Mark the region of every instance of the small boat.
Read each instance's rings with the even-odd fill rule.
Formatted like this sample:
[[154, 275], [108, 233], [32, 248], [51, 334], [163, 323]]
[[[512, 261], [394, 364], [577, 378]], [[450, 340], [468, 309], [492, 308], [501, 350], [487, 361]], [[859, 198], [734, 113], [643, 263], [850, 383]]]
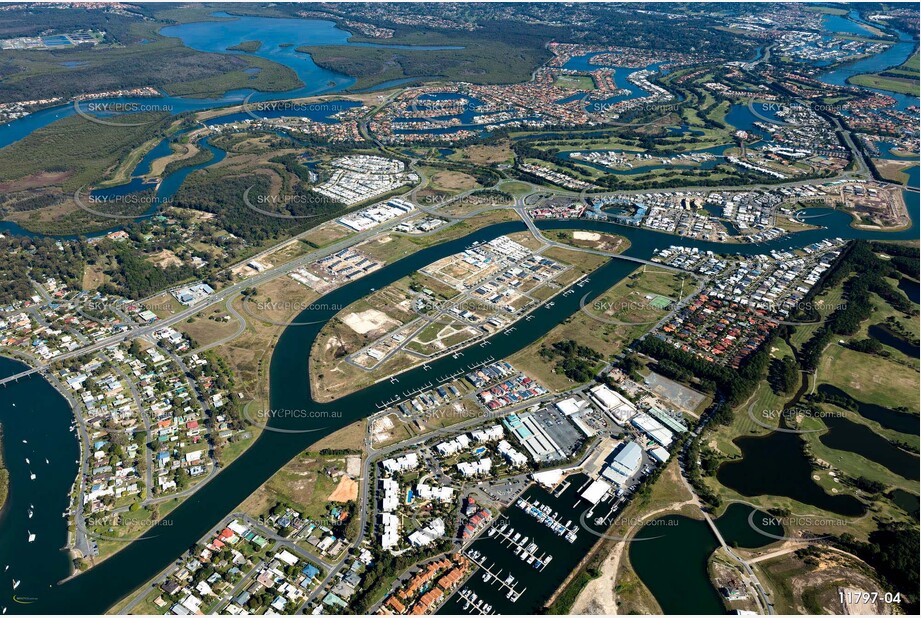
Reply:
[[23, 444], [27, 444], [28, 443], [26, 439], [23, 439], [22, 442]]
[[488, 582], [490, 581], [492, 577], [489, 572], [484, 572], [483, 576], [482, 578], [484, 582]]
[[30, 507], [30, 509], [28, 509], [28, 518], [31, 519], [33, 515], [33, 511]]
[[50, 460], [49, 462], [48, 458], [45, 458], [45, 462], [46, 464], [50, 464]]
[[16, 590], [20, 584], [21, 582], [22, 581], [18, 580], [13, 579], [13, 590]]
[[37, 478], [35, 473], [30, 473], [30, 478], [31, 480], [35, 480]]
[[30, 461], [29, 458], [25, 458], [25, 463], [26, 461], [27, 465], [30, 465]]
[[36, 539], [36, 535], [30, 532], [28, 532], [28, 542], [31, 543]]

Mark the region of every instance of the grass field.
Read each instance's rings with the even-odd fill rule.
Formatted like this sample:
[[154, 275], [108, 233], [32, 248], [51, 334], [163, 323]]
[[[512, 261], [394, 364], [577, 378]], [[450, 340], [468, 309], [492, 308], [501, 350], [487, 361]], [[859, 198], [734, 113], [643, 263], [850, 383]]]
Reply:
[[593, 80], [591, 77], [583, 75], [569, 75], [561, 74], [556, 77], [554, 81], [554, 86], [567, 89], [576, 90], [590, 91], [595, 89], [595, 85]]
[[327, 507], [333, 503], [328, 499], [340, 483], [338, 474], [345, 471], [345, 458], [340, 456], [322, 456], [313, 452], [305, 452], [295, 457], [276, 473], [240, 505], [239, 509], [256, 518], [263, 516], [279, 501], [286, 503], [299, 512], [317, 522], [323, 522], [327, 516]]
[[645, 272], [637, 271], [611, 288], [597, 299], [586, 305], [585, 310], [576, 313], [555, 327], [546, 335], [510, 357], [509, 362], [540, 381], [549, 388], [559, 391], [571, 388], [577, 385], [566, 376], [555, 371], [556, 360], [546, 358], [540, 354], [541, 348], [562, 341], [572, 340], [591, 348], [608, 358], [624, 350], [633, 341], [649, 329], [656, 322], [667, 314], [666, 309], [656, 309], [646, 296], [676, 298], [681, 288], [681, 281], [671, 272], [650, 269]]
[[828, 348], [823, 356], [818, 373], [821, 382], [826, 382], [837, 386], [858, 400], [891, 408], [903, 406], [911, 410], [918, 410], [919, 375], [916, 370], [875, 356], [858, 352], [834, 344]]
[[849, 84], [885, 90], [893, 92], [918, 96], [919, 92], [919, 83], [917, 78], [904, 77], [891, 77], [875, 74], [865, 74], [851, 77], [847, 80]]

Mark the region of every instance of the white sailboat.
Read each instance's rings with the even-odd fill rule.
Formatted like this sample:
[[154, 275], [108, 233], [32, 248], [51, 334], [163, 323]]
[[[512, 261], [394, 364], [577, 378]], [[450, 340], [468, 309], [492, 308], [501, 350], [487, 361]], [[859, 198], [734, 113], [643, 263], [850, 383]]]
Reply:
[[27, 531], [28, 533], [28, 542], [31, 543], [36, 539], [36, 535], [35, 534], [30, 532], [31, 531]]
[[21, 582], [22, 581], [18, 580], [13, 579], [13, 590], [16, 590], [20, 584]]

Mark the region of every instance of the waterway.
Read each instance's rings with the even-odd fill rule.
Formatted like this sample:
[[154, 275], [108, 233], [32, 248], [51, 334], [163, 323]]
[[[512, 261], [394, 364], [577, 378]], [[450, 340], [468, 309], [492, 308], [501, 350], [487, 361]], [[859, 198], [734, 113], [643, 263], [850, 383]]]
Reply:
[[859, 415], [867, 419], [879, 423], [882, 427], [910, 435], [917, 435], [921, 429], [921, 420], [918, 415], [904, 412], [900, 412], [875, 404], [859, 401], [838, 387], [828, 384], [821, 384], [816, 388], [819, 393], [833, 399], [842, 399], [853, 402]]
[[[37, 593], [43, 593], [54, 584], [54, 579], [43, 580], [40, 586], [26, 586], [26, 582], [34, 579], [36, 571], [46, 571], [60, 577], [68, 572], [71, 562], [69, 556], [60, 549], [66, 546], [68, 538], [66, 520], [61, 516], [69, 506], [68, 495], [78, 473], [79, 446], [69, 429], [74, 419], [68, 402], [41, 376], [33, 375], [0, 388], [0, 427], [2, 431], [2, 463], [9, 473], [9, 493], [0, 514], [0, 570], [4, 575], [1, 586], [6, 593], [0, 599], [0, 605], [11, 614], [20, 613]], [[28, 368], [23, 363], [0, 356], [0, 378], [14, 375]], [[12, 590], [13, 579], [23, 582], [16, 590]], [[36, 534], [34, 542], [29, 542], [29, 533]]]
[[[188, 47], [201, 51], [214, 53], [257, 56], [283, 65], [293, 70], [302, 83], [301, 87], [282, 92], [259, 92], [249, 88], [229, 91], [216, 98], [179, 97], [166, 95], [159, 97], [123, 97], [94, 101], [113, 103], [155, 104], [175, 114], [224, 107], [242, 103], [245, 99], [256, 102], [306, 97], [341, 91], [356, 83], [354, 78], [318, 67], [307, 53], [295, 51], [298, 46], [320, 46], [337, 45], [424, 50], [459, 49], [454, 46], [407, 46], [350, 42], [350, 32], [337, 28], [334, 22], [315, 19], [268, 18], [249, 16], [232, 16], [224, 12], [215, 12], [212, 16], [222, 20], [189, 23], [161, 28], [160, 35], [180, 38]], [[72, 103], [40, 111], [0, 126], [0, 149], [57, 120], [71, 116], [76, 113]], [[254, 52], [231, 51], [227, 48], [252, 40], [262, 41], [260, 49]], [[370, 90], [389, 87], [394, 84], [382, 84]]]
[[[491, 337], [487, 346], [468, 349], [458, 358], [447, 357], [430, 363], [431, 371], [417, 369], [401, 374], [397, 385], [385, 381], [325, 405], [313, 401], [308, 382], [308, 353], [323, 323], [334, 315], [333, 307], [346, 306], [431, 262], [497, 236], [525, 230], [524, 223], [514, 222], [493, 225], [459, 239], [427, 248], [328, 294], [319, 308], [307, 308], [279, 338], [270, 365], [271, 407], [275, 410], [310, 410], [316, 413], [273, 419], [271, 426], [305, 433], [264, 432], [252, 447], [175, 510], [142, 541], [135, 542], [90, 571], [60, 585], [54, 584], [69, 574], [63, 563], [56, 567], [45, 551], [16, 555], [18, 565], [31, 575], [23, 581], [20, 593], [37, 597], [33, 604], [17, 608], [24, 611], [54, 613], [78, 612], [102, 613], [123, 595], [141, 585], [209, 530], [224, 513], [230, 512], [272, 474], [306, 446], [342, 427], [376, 411], [376, 404], [392, 398], [395, 392], [414, 389], [491, 358], [504, 358], [529, 344], [578, 310], [581, 293], [557, 298], [554, 307], [540, 309], [528, 327], [504, 331]], [[915, 237], [912, 229], [888, 234], [849, 228], [850, 216], [835, 210], [822, 219], [830, 229], [809, 231], [761, 245], [731, 245], [703, 242], [693, 243], [702, 250], [749, 254], [802, 246], [829, 236], [902, 239]], [[585, 229], [625, 234], [632, 242], [628, 255], [649, 259], [656, 247], [690, 244], [680, 237], [598, 221], [545, 221], [538, 224], [541, 229]], [[615, 258], [594, 272], [581, 291], [593, 299], [628, 275], [637, 265]], [[766, 451], [760, 461], [807, 463], [794, 443], [794, 448]], [[777, 476], [760, 469], [738, 481], [742, 485]], [[913, 222], [918, 218], [918, 203], [916, 199], [911, 210]], [[772, 487], [759, 488], [761, 493], [775, 493]], [[65, 521], [56, 522], [63, 535]], [[858, 510], [830, 508], [836, 512]], [[3, 527], [16, 534], [15, 526]]]
[[[915, 50], [916, 44], [913, 38], [909, 33], [895, 30], [891, 32], [898, 36], [898, 41], [883, 52], [860, 60], [844, 64], [828, 72], [819, 75], [816, 79], [832, 85], [848, 87], [847, 79], [855, 75], [877, 73], [904, 63]], [[895, 99], [895, 108], [904, 111], [910, 106], [919, 104], [919, 97], [879, 89], [863, 87], [869, 90], [890, 96]]]
[[[819, 440], [826, 446], [837, 451], [854, 453], [880, 465], [897, 475], [909, 480], [921, 480], [919, 472], [919, 457], [897, 447], [866, 425], [852, 421], [844, 417], [829, 415], [822, 418], [822, 422], [828, 427], [829, 431], [820, 435]], [[829, 463], [836, 465], [837, 454]]]
[[921, 349], [918, 344], [911, 342], [895, 332], [884, 324], [873, 324], [868, 329], [868, 335], [885, 345], [893, 348], [904, 354], [910, 358], [918, 358], [921, 353]]
[[[463, 587], [476, 594], [479, 600], [491, 605], [496, 614], [537, 614], [541, 607], [570, 573], [574, 564], [586, 554], [597, 538], [579, 526], [579, 516], [592, 505], [578, 497], [578, 490], [587, 480], [586, 476], [579, 474], [569, 478], [570, 485], [557, 497], [539, 486], [532, 486], [521, 496], [530, 503], [539, 502], [559, 513], [559, 518], [564, 525], [569, 521], [579, 529], [576, 540], [570, 543], [515, 505], [505, 510], [497, 520], [507, 524], [523, 537], [530, 538], [525, 545], [534, 542], [539, 546], [535, 553], [539, 558], [545, 553], [553, 556], [553, 560], [540, 571], [514, 554], [515, 546], [497, 536], [482, 535], [468, 547], [468, 551], [478, 551], [483, 555], [477, 560], [494, 574], [498, 574], [500, 583], [511, 574], [515, 579], [513, 586], [521, 595], [515, 603], [508, 598], [509, 589], [498, 584], [495, 577], [490, 576], [489, 581], [483, 581], [483, 569], [476, 573]], [[473, 607], [465, 609], [466, 601], [456, 594], [440, 608], [438, 614], [477, 614]]]
[[[653, 595], [665, 614], [721, 615], [726, 613], [721, 597], [711, 583], [707, 567], [709, 558], [719, 546], [716, 536], [704, 520], [673, 514], [658, 518], [646, 526], [655, 532], [648, 540], [630, 543], [628, 552], [631, 566]], [[774, 523], [766, 513], [760, 511], [752, 519], [764, 535], [749, 527], [748, 520], [753, 508], [740, 503], [732, 503], [725, 513], [714, 522], [730, 547], [755, 548], [762, 547], [776, 541], [770, 535], [783, 536], [783, 527], [778, 523]], [[679, 561], [674, 556], [682, 556]]]

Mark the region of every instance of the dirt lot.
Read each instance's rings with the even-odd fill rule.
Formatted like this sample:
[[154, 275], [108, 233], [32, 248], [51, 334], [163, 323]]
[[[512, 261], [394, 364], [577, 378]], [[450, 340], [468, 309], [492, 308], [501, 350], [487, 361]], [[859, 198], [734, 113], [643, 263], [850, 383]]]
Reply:
[[847, 608], [842, 604], [839, 589], [850, 589], [854, 592], [878, 592], [885, 589], [876, 581], [871, 569], [856, 558], [846, 554], [823, 548], [810, 547], [806, 553], [802, 550], [782, 555], [756, 564], [757, 572], [763, 576], [762, 580], [773, 590], [776, 610], [780, 614], [893, 614], [893, 605], [884, 603], [882, 597], [874, 603], [852, 603]]

